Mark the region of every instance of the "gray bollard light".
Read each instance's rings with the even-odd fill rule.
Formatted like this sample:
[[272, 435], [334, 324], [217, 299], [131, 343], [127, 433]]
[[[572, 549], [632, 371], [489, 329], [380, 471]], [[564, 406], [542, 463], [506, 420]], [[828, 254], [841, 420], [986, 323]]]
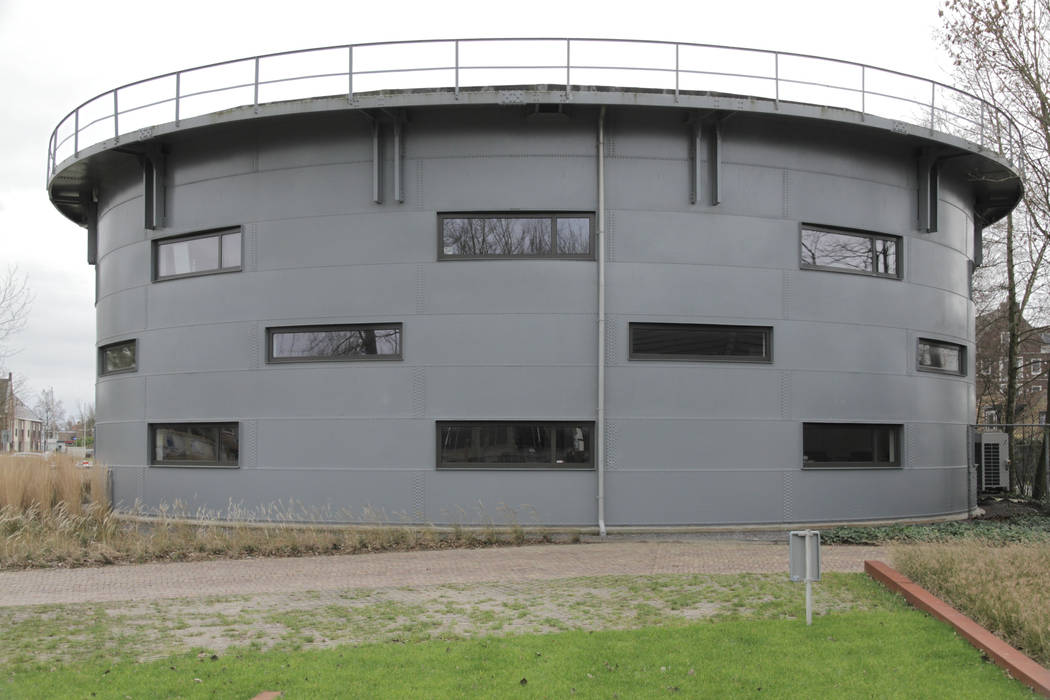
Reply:
[[813, 581], [820, 581], [821, 577], [820, 550], [820, 532], [815, 530], [803, 530], [789, 532], [789, 570], [790, 580], [796, 582], [804, 581], [806, 585], [806, 625], [812, 625], [812, 594], [811, 585]]

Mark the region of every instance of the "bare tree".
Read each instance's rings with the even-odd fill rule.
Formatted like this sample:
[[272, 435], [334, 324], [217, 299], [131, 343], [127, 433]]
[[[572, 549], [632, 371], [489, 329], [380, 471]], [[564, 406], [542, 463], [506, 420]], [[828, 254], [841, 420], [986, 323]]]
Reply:
[[41, 391], [37, 398], [34, 409], [38, 416], [42, 420], [46, 439], [53, 436], [58, 427], [59, 423], [64, 419], [65, 411], [60, 400], [55, 398], [53, 388], [49, 388]]
[[[1050, 61], [1050, 45], [1046, 42], [1050, 21], [1050, 0], [947, 0], [941, 14], [943, 22], [943, 42], [953, 58], [958, 80], [979, 97], [1001, 109], [989, 116], [993, 138], [998, 140], [1001, 152], [1010, 154], [1022, 171], [1025, 190], [1023, 204], [1005, 220], [998, 237], [989, 235], [989, 244], [1000, 246], [1001, 256], [992, 250], [991, 260], [999, 259], [1003, 267], [997, 272], [991, 265], [974, 280], [998, 287], [1006, 306], [1007, 338], [1006, 381], [1003, 422], [1015, 423], [1019, 376], [1018, 351], [1027, 325], [1036, 333], [1048, 327], [1044, 269], [1050, 237]], [[1046, 475], [1044, 471], [1036, 475], [1034, 497], [1045, 498]], [[1013, 447], [1011, 440], [1011, 489], [1015, 486]], [[1016, 124], [1009, 123], [1004, 114], [1010, 114]]]
[[0, 274], [0, 362], [11, 353], [6, 343], [11, 337], [23, 328], [30, 310], [32, 298], [25, 275], [20, 273], [17, 267], [9, 266], [6, 271]]

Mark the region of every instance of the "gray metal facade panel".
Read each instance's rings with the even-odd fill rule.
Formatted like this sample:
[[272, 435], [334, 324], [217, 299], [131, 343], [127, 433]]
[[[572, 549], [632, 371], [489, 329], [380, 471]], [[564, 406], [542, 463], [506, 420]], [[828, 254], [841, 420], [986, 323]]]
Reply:
[[265, 344], [261, 337], [254, 349], [249, 339], [254, 329], [253, 323], [237, 323], [225, 323], [153, 330], [140, 334], [138, 346], [139, 372], [147, 375], [155, 373], [208, 372], [220, 370], [243, 370], [251, 365], [253, 350], [260, 362], [264, 360]]
[[98, 340], [100, 344], [133, 336], [146, 327], [147, 319], [146, 311], [148, 287], [135, 287], [114, 293], [104, 298], [100, 298], [96, 305], [96, 317]]
[[329, 363], [304, 369], [273, 365], [257, 371], [246, 370], [231, 372], [185, 373], [148, 376], [146, 416], [152, 421], [190, 420], [227, 421], [243, 417], [401, 417], [412, 417], [410, 368], [390, 362], [374, 362], [335, 367]]
[[433, 420], [353, 418], [336, 419], [326, 418], [305, 419], [263, 419], [258, 421], [258, 446], [262, 467], [269, 469], [332, 469], [352, 471], [368, 471], [376, 469], [404, 469], [409, 468], [433, 470], [435, 462], [435, 429]]
[[395, 264], [431, 262], [435, 259], [435, 218], [433, 212], [398, 211], [379, 213], [362, 213], [320, 218], [300, 218], [259, 222], [257, 226], [258, 270], [310, 268], [340, 266], [352, 261], [366, 261], [370, 264]]
[[502, 156], [498, 155], [421, 160], [423, 187], [422, 205], [430, 211], [502, 211], [506, 210], [543, 211], [593, 211], [596, 205], [596, 177], [593, 157], [559, 155], [544, 156]]
[[779, 318], [782, 312], [781, 295], [783, 287], [782, 271], [773, 269], [751, 268], [735, 268], [713, 265], [666, 265], [647, 263], [610, 263], [607, 267], [607, 304], [610, 313], [652, 316], [649, 320], [656, 320], [659, 315], [748, 318], [761, 319]]
[[968, 411], [967, 398], [969, 381], [965, 378], [951, 378], [936, 376], [881, 375], [825, 371], [794, 371], [792, 386], [792, 418], [801, 421], [819, 421], [823, 420], [898, 423], [911, 421], [964, 422]]
[[596, 393], [595, 371], [591, 368], [548, 365], [525, 367], [431, 367], [427, 369], [427, 417], [439, 420], [593, 420], [595, 411], [593, 398]]
[[98, 404], [96, 419], [100, 422], [116, 420], [133, 420], [140, 419], [144, 415], [145, 403], [145, 391], [146, 379], [134, 373], [99, 378], [96, 388], [96, 397]]
[[429, 314], [551, 314], [595, 314], [597, 309], [597, 271], [594, 262], [575, 260], [494, 260], [488, 261], [465, 260], [461, 261], [445, 261], [426, 266], [424, 272], [424, 313]]
[[678, 470], [701, 471], [792, 469], [801, 465], [801, 433], [797, 422], [781, 420], [737, 420], [690, 418], [652, 418], [619, 417], [609, 420], [615, 435], [617, 472]]
[[902, 329], [857, 324], [811, 321], [777, 322], [774, 331], [774, 350], [777, 366], [790, 369], [869, 373], [874, 374], [905, 374], [916, 361], [917, 349], [908, 347], [908, 334]]
[[607, 478], [606, 507], [608, 513], [615, 513], [615, 525], [691, 525], [777, 522], [781, 521], [782, 501], [781, 479], [779, 472], [741, 471], [648, 471], [610, 473]]
[[130, 288], [145, 286], [150, 283], [150, 244], [144, 241], [130, 243], [109, 252], [98, 259], [98, 296], [102, 298]]
[[759, 419], [780, 419], [780, 372], [770, 367], [727, 363], [637, 363], [626, 366], [609, 367], [607, 371], [607, 411], [610, 418], [634, 416], [656, 418]]
[[612, 259], [617, 262], [654, 263], [674, 263], [752, 268], [782, 268], [792, 266], [798, 254], [798, 223], [789, 220], [727, 215], [714, 212], [699, 216], [697, 212], [616, 210], [615, 255]]
[[[460, 314], [420, 315], [406, 322], [404, 340], [406, 362], [423, 362], [432, 367], [447, 365], [474, 366], [583, 366], [595, 370], [596, 327], [593, 312], [572, 314]], [[442, 357], [436, 357], [426, 351], [428, 339], [441, 338]]]
[[595, 475], [593, 471], [568, 470], [564, 471], [550, 470], [539, 471], [523, 470], [491, 471], [462, 470], [431, 473], [426, 475], [426, 522], [473, 524], [503, 523], [514, 524], [512, 518], [522, 525], [544, 524], [593, 526], [597, 517]]
[[826, 174], [790, 171], [788, 186], [788, 212], [793, 219], [804, 222], [862, 229], [898, 235], [915, 230], [915, 220], [911, 205], [914, 201], [914, 193], [903, 184], [889, 185], [868, 180], [845, 178]]
[[[342, 114], [311, 118], [312, 129], [284, 120], [174, 137], [169, 145], [169, 223], [148, 235], [155, 238], [232, 225], [245, 226], [245, 271], [151, 283], [141, 198], [130, 199], [126, 172], [103, 197], [100, 241], [103, 296], [98, 305], [99, 343], [136, 336], [140, 352], [138, 373], [98, 380], [99, 458], [114, 466], [120, 499], [143, 496], [150, 507], [177, 499], [213, 509], [293, 498], [331, 514], [346, 506], [357, 520], [368, 505], [395, 517], [436, 522], [499, 520], [500, 505], [513, 509], [521, 523], [592, 525], [597, 514], [594, 470], [436, 470], [435, 420], [595, 420], [597, 264], [587, 260], [438, 260], [438, 212], [596, 210], [595, 109], [572, 109], [570, 118], [532, 122], [518, 108], [417, 110], [405, 125], [404, 204], [393, 201], [389, 123], [384, 126], [384, 204], [372, 203], [371, 131], [364, 120]], [[972, 409], [973, 375], [956, 378], [915, 372], [915, 338], [931, 336], [972, 344], [973, 308], [966, 296], [967, 184], [951, 174], [942, 179], [941, 232], [915, 233], [914, 151], [891, 135], [745, 116], [724, 123], [723, 204], [689, 204], [689, 130], [676, 113], [643, 109], [608, 113], [606, 192], [612, 250], [607, 270], [609, 463], [607, 517], [608, 525], [712, 524], [901, 517], [963, 511], [967, 505], [957, 435]], [[772, 325], [774, 364], [631, 361], [626, 331], [631, 321]], [[403, 323], [403, 361], [266, 364], [266, 326], [367, 321]], [[846, 420], [907, 424], [905, 470], [801, 470], [801, 422]], [[904, 236], [904, 280], [798, 269], [799, 225], [801, 221], [878, 231]], [[240, 470], [141, 468], [148, 460], [148, 421], [240, 421], [243, 459]]]

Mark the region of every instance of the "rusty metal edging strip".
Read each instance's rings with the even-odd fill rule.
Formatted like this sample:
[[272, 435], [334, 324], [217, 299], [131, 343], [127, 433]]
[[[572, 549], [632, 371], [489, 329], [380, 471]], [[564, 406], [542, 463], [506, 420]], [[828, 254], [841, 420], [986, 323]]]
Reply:
[[954, 627], [957, 633], [983, 652], [995, 663], [1004, 669], [1015, 679], [1023, 683], [1042, 696], [1050, 698], [1050, 671], [1020, 651], [1014, 648], [972, 620], [883, 562], [865, 561], [865, 572], [891, 590], [900, 594], [913, 606]]

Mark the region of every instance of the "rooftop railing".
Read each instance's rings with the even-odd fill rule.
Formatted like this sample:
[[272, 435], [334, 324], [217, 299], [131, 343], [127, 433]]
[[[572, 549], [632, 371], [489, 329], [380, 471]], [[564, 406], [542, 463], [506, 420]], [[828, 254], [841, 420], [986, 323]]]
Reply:
[[534, 84], [564, 86], [564, 99], [570, 103], [578, 86], [606, 86], [665, 90], [677, 101], [684, 92], [709, 92], [769, 99], [778, 109], [782, 102], [806, 103], [850, 110], [959, 137], [1011, 160], [1020, 138], [1016, 125], [1000, 109], [971, 94], [942, 83], [868, 65], [801, 54], [703, 44], [579, 38], [505, 38], [366, 43], [275, 53], [205, 65], [128, 83], [89, 99], [70, 112], [52, 131], [48, 155], [48, 180], [55, 174], [58, 164], [91, 146], [140, 131], [139, 138], [148, 136], [148, 128], [214, 112], [287, 100], [339, 96], [352, 105], [359, 94], [378, 90], [451, 89], [458, 99], [462, 88]]

